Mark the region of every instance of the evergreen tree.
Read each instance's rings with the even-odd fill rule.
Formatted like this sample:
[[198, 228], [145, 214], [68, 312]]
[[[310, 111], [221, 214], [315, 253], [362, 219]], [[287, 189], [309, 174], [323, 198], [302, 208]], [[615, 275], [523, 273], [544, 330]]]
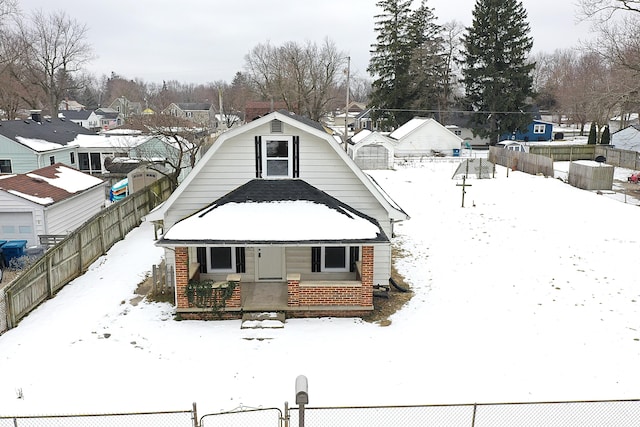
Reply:
[[375, 31], [377, 32], [376, 43], [372, 45], [371, 57], [368, 69], [369, 73], [374, 77], [370, 99], [370, 106], [384, 111], [384, 116], [389, 121], [388, 125], [400, 125], [411, 119], [411, 113], [399, 111], [406, 108], [408, 102], [409, 84], [408, 79], [412, 48], [412, 44], [408, 42], [409, 22], [411, 14], [411, 0], [379, 0], [376, 5], [384, 11], [376, 17]]
[[419, 110], [441, 111], [447, 108], [447, 104], [450, 84], [447, 58], [445, 54], [444, 43], [441, 27], [435, 23], [436, 18], [432, 9], [427, 6], [427, 0], [422, 0], [418, 9], [413, 12], [408, 21], [408, 42], [411, 48], [411, 54], [408, 79], [410, 83], [408, 97], [408, 107]]
[[611, 138], [610, 135], [610, 130], [608, 125], [606, 125], [603, 130], [600, 142], [600, 144], [605, 145], [609, 145], [610, 143]]
[[530, 28], [526, 20], [527, 14], [520, 0], [476, 0], [473, 15], [472, 26], [467, 28], [463, 40], [465, 50], [463, 63], [463, 81], [466, 93], [466, 100], [470, 108], [478, 113], [473, 114], [472, 124], [475, 134], [490, 138], [491, 144], [495, 144], [500, 134], [526, 129], [532, 118], [527, 100], [533, 93], [533, 83], [532, 72], [536, 64], [526, 61], [533, 44], [533, 39], [529, 36]]
[[588, 137], [588, 141], [587, 143], [591, 145], [595, 145], [597, 141], [597, 124], [594, 122], [592, 122], [590, 128], [589, 134]]

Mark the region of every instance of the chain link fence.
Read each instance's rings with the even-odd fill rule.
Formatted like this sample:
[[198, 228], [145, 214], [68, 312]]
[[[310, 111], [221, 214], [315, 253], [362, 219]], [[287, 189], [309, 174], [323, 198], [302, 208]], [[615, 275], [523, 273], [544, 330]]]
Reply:
[[191, 411], [179, 411], [136, 413], [106, 414], [78, 415], [25, 416], [6, 417], [0, 416], [0, 427], [196, 427], [196, 414], [195, 409]]
[[0, 416], [0, 427], [306, 427], [335, 427], [339, 426], [358, 427], [422, 427], [584, 427], [640, 427], [640, 400], [610, 400], [606, 401], [554, 402], [484, 404], [393, 406], [349, 407], [327, 407], [287, 408], [283, 411], [277, 408], [255, 409], [239, 409], [235, 411], [207, 414], [198, 419], [195, 403], [193, 410], [145, 413], [45, 416], [20, 416], [12, 417]]
[[626, 400], [622, 401], [557, 402], [498, 404], [452, 405], [365, 407], [306, 408], [301, 413], [297, 407], [291, 409], [288, 421], [291, 427], [331, 427], [338, 426], [361, 427], [414, 426], [445, 427], [623, 427], [640, 427], [640, 400]]

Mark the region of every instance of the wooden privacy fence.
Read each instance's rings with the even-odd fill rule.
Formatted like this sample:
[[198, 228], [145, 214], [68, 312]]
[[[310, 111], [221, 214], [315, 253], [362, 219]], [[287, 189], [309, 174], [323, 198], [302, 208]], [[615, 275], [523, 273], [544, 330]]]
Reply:
[[[89, 220], [48, 251], [28, 269], [21, 274], [4, 289], [4, 309], [6, 313], [6, 330], [15, 327], [17, 323], [42, 302], [53, 295], [73, 279], [82, 275], [95, 260], [106, 253], [115, 243], [123, 239], [127, 233], [140, 224], [143, 216], [167, 198], [171, 192], [170, 183], [167, 178], [163, 178], [118, 202], [114, 203]], [[6, 331], [0, 328], [0, 333]]]
[[541, 174], [545, 176], [554, 176], [553, 161], [551, 158], [545, 156], [516, 151], [498, 147], [490, 147], [489, 160], [493, 163], [530, 174], [536, 175]]
[[589, 160], [594, 160], [596, 156], [595, 154], [596, 146], [595, 144], [582, 144], [578, 145], [574, 144], [569, 144], [565, 145], [533, 145], [529, 146], [529, 154], [534, 154], [544, 156], [549, 158], [553, 161], [566, 161]]
[[636, 170], [640, 170], [640, 155], [637, 151], [623, 150], [608, 146], [602, 146], [598, 145], [595, 152], [596, 156], [604, 156], [606, 159], [606, 163], [618, 167]]

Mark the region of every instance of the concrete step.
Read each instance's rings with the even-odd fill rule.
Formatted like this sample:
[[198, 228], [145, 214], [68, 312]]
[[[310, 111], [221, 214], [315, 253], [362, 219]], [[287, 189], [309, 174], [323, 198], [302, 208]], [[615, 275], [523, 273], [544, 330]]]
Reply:
[[285, 323], [285, 314], [282, 312], [251, 312], [247, 313], [243, 313], [241, 329], [266, 329], [283, 328]]

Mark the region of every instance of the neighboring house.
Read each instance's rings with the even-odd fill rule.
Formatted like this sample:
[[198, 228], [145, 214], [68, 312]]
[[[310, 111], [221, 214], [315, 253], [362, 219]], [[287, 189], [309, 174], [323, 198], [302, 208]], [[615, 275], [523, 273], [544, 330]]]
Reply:
[[[394, 223], [408, 218], [407, 214], [392, 201], [371, 178], [361, 171], [329, 133], [319, 123], [285, 112], [274, 112], [222, 134], [177, 189], [161, 207], [147, 215], [147, 221], [163, 221], [163, 234], [156, 244], [165, 248], [168, 265], [174, 265], [177, 312], [181, 318], [201, 318], [219, 313], [231, 318], [252, 311], [280, 311], [292, 316], [360, 316], [373, 309], [373, 290], [375, 285], [387, 285], [391, 274], [391, 239]], [[197, 299], [194, 288], [213, 290], [206, 283], [233, 290], [223, 306]]]
[[30, 119], [5, 121], [0, 121], [0, 174], [17, 173], [24, 173], [57, 163], [62, 163], [74, 168], [78, 167], [76, 138], [80, 135], [95, 135], [95, 133], [72, 122], [59, 118], [45, 119], [35, 111]]
[[520, 142], [516, 141], [505, 140], [496, 144], [496, 147], [503, 148], [512, 151], [524, 152], [528, 152], [529, 151], [527, 146]]
[[394, 160], [394, 150], [393, 141], [389, 138], [377, 132], [373, 132], [363, 129], [352, 137], [349, 141], [348, 151], [349, 155], [361, 169], [366, 170], [385, 169], [389, 169], [393, 168]]
[[59, 103], [59, 111], [79, 111], [84, 110], [85, 106], [81, 104], [74, 100], [65, 100]]
[[479, 136], [474, 134], [473, 127], [471, 123], [471, 118], [472, 112], [455, 112], [447, 115], [446, 120], [446, 127], [458, 137], [462, 138], [464, 147], [485, 148], [489, 146], [490, 142], [489, 138]]
[[119, 126], [123, 125], [125, 121], [123, 114], [113, 109], [109, 108], [100, 108], [94, 111], [97, 116], [98, 116], [100, 129], [105, 130], [109, 130]]
[[394, 154], [396, 158], [414, 157], [440, 155], [453, 155], [460, 150], [463, 140], [458, 136], [432, 118], [423, 118], [417, 117], [412, 119], [391, 133], [389, 136], [394, 142]]
[[27, 240], [27, 246], [35, 246], [39, 244], [39, 235], [63, 235], [73, 231], [87, 220], [97, 214], [105, 206], [105, 195], [104, 182], [100, 179], [83, 173], [59, 163], [24, 174], [0, 176], [0, 240]]
[[214, 113], [213, 105], [209, 103], [172, 103], [160, 113], [167, 115], [184, 118], [194, 123], [206, 126], [211, 126], [214, 119]]
[[551, 141], [553, 136], [553, 123], [543, 121], [541, 120], [535, 119], [527, 126], [527, 130], [523, 132], [518, 131], [501, 135], [500, 141], [508, 140], [529, 142], [546, 141]]
[[250, 101], [245, 104], [245, 121], [249, 122], [268, 114], [272, 112], [287, 108], [286, 102], [281, 101]]
[[[171, 138], [165, 136], [155, 135], [157, 136], [147, 137], [143, 142], [132, 147], [129, 152], [129, 157], [143, 162], [159, 164], [164, 163], [168, 163], [164, 169], [169, 168], [173, 170], [177, 167], [181, 169], [180, 175], [178, 177], [178, 182], [182, 182], [186, 176], [190, 173], [192, 161], [190, 153], [194, 150], [195, 146], [184, 139], [180, 144]], [[197, 157], [193, 161], [194, 164], [200, 159]]]
[[68, 110], [59, 112], [59, 117], [67, 120], [77, 124], [87, 129], [91, 130], [96, 131], [100, 130], [100, 119], [98, 115], [96, 115], [95, 111], [85, 110], [81, 110], [77, 111], [73, 110]]
[[241, 119], [238, 115], [232, 114], [221, 114], [217, 113], [214, 115], [215, 123], [215, 129], [226, 129], [238, 126], [243, 123]]
[[366, 129], [370, 131], [376, 131], [380, 129], [382, 120], [379, 118], [375, 121], [373, 120], [372, 115], [372, 109], [368, 108], [357, 115], [354, 119], [354, 129], [357, 133], [358, 130]]
[[[131, 158], [132, 150], [141, 145], [147, 143], [151, 140], [158, 140], [155, 136], [141, 135], [113, 134], [107, 133], [105, 134], [82, 135], [76, 139], [78, 161], [77, 168], [81, 171], [92, 174], [104, 174], [109, 173], [109, 163], [118, 158]], [[155, 157], [160, 157], [164, 155], [164, 151], [157, 153], [153, 153]], [[148, 156], [151, 156], [150, 151]]]
[[611, 145], [618, 149], [625, 150], [640, 152], [640, 125], [636, 125], [638, 124], [628, 126], [616, 132], [611, 135]]
[[143, 107], [141, 102], [133, 101], [128, 100], [127, 98], [123, 96], [115, 99], [109, 106], [108, 108], [122, 114], [125, 119], [132, 115], [140, 115], [143, 111]]
[[638, 113], [627, 113], [620, 115], [616, 116], [609, 119], [609, 123], [610, 132], [614, 133], [631, 125], [639, 125], [640, 123], [639, 117]]

